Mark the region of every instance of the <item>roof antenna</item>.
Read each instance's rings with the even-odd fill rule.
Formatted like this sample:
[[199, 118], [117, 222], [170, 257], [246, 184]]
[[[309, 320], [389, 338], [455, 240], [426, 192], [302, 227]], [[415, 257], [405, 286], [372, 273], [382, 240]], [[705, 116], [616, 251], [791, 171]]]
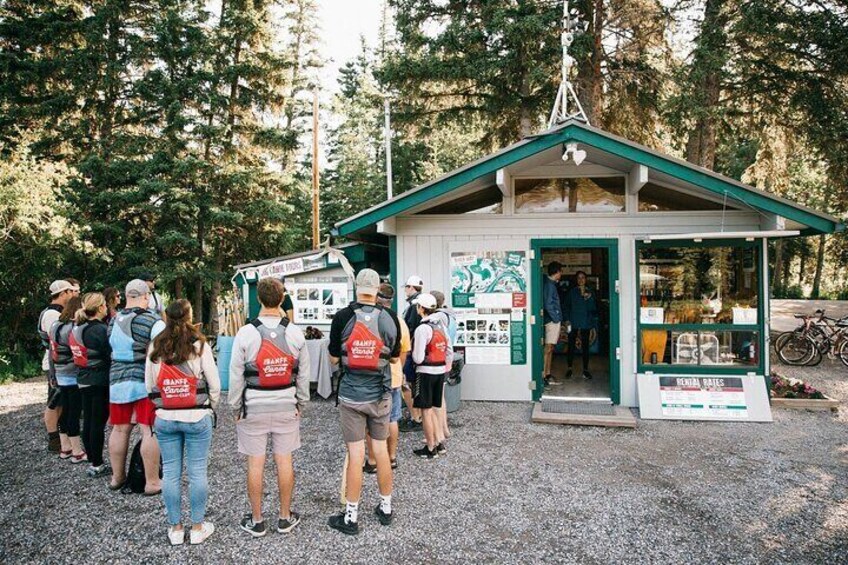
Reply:
[[583, 108], [569, 79], [570, 72], [575, 62], [574, 58], [569, 55], [568, 49], [573, 42], [575, 35], [583, 32], [587, 28], [587, 24], [579, 21], [579, 15], [576, 9], [569, 11], [569, 5], [568, 0], [563, 0], [563, 18], [562, 22], [563, 28], [561, 36], [562, 52], [562, 78], [553, 109], [550, 116], [548, 127], [550, 128], [572, 119], [580, 119], [588, 125], [589, 120]]

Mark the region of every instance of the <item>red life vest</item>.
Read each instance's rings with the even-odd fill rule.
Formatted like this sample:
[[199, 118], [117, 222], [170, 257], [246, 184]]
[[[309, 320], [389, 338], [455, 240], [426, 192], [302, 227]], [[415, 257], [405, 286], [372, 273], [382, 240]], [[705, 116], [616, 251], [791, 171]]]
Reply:
[[447, 335], [440, 324], [428, 321], [427, 323], [432, 329], [432, 336], [426, 347], [424, 360], [422, 366], [445, 366], [447, 362], [447, 354], [449, 341]]
[[72, 327], [70, 322], [61, 322], [57, 321], [51, 327], [49, 333], [49, 341], [51, 358], [54, 364], [58, 366], [70, 365], [73, 361], [71, 350], [69, 346], [69, 338]]
[[159, 373], [153, 390], [148, 396], [157, 409], [176, 410], [211, 408], [206, 380], [194, 373], [188, 363], [184, 363], [177, 366], [171, 365], [164, 362], [160, 364]]
[[69, 345], [73, 359], [75, 365], [81, 368], [86, 368], [89, 362], [88, 349], [83, 343], [82, 334], [84, 330], [84, 325], [74, 327], [69, 337]]
[[298, 359], [293, 353], [285, 335], [289, 322], [288, 318], [283, 318], [277, 328], [273, 329], [266, 327], [258, 318], [250, 323], [259, 331], [262, 340], [260, 348], [255, 359], [245, 363], [244, 375], [246, 388], [265, 390], [278, 390], [296, 386], [296, 379], [299, 364]]
[[341, 362], [344, 368], [352, 371], [370, 373], [381, 373], [389, 363], [390, 355], [390, 350], [380, 337], [379, 320], [384, 311], [379, 305], [371, 306], [368, 312], [364, 311], [363, 305], [357, 303], [353, 308], [355, 316], [349, 321], [342, 334], [343, 344]]

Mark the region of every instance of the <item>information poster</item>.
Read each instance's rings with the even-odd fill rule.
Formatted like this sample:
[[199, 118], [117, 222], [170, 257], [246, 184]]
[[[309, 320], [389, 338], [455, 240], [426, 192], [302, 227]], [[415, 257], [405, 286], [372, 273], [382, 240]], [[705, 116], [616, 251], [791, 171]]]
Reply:
[[741, 377], [688, 377], [664, 376], [659, 378], [661, 407], [663, 416], [693, 418], [706, 417], [733, 420], [748, 419], [748, 411]]
[[295, 323], [304, 325], [317, 324], [326, 325], [330, 324], [335, 313], [348, 305], [348, 284], [343, 282], [287, 282], [286, 286], [293, 302], [295, 311], [294, 316]]
[[525, 251], [476, 251], [476, 252], [451, 252], [451, 290], [452, 304], [457, 315], [457, 347], [465, 347], [466, 364], [490, 364], [505, 365], [526, 363], [527, 256]]

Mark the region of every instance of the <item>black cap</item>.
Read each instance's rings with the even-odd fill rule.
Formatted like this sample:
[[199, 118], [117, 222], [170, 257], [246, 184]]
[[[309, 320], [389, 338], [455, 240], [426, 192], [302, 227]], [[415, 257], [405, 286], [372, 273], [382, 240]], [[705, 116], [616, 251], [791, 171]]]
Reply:
[[156, 275], [151, 271], [143, 271], [138, 274], [137, 278], [144, 281], [155, 281], [156, 279]]

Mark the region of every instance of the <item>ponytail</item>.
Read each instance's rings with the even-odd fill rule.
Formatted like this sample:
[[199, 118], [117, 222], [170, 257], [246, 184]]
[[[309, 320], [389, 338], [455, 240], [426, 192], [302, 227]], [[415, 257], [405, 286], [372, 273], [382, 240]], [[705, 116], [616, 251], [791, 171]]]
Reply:
[[172, 365], [179, 365], [198, 355], [194, 346], [195, 342], [206, 343], [203, 335], [192, 323], [192, 311], [190, 302], [184, 299], [180, 299], [170, 304], [166, 310], [166, 327], [153, 341], [153, 347], [149, 357], [152, 362], [162, 362]]
[[91, 293], [86, 293], [81, 300], [81, 307], [75, 311], [74, 322], [79, 325], [95, 318], [100, 308], [106, 303], [104, 295], [102, 293], [95, 292]]
[[89, 318], [84, 308], [79, 308], [76, 312], [74, 316], [74, 324], [80, 325], [88, 321]]

